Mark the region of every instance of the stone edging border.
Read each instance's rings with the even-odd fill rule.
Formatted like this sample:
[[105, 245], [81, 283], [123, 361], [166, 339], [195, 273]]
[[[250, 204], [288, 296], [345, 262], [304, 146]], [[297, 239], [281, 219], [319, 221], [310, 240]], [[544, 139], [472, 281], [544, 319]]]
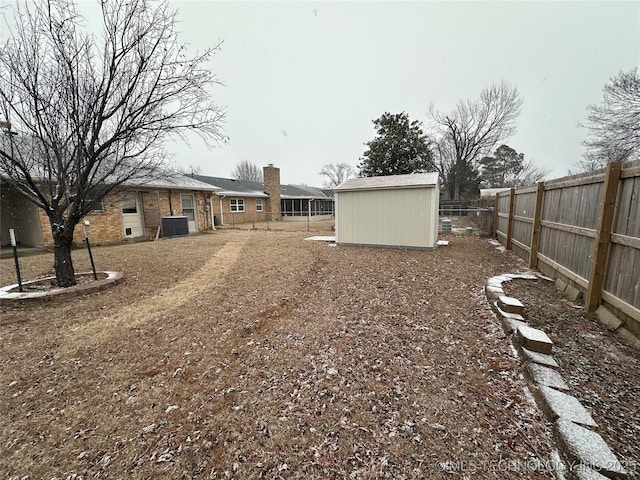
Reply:
[[522, 315], [525, 307], [518, 299], [506, 296], [502, 287], [503, 283], [514, 279], [554, 281], [539, 274], [525, 273], [521, 274], [506, 274], [488, 278], [485, 288], [486, 297], [492, 309], [498, 317], [505, 333], [511, 340], [522, 361], [529, 388], [537, 404], [547, 419], [553, 426], [554, 437], [560, 453], [560, 464], [555, 472], [558, 479], [587, 480], [628, 479], [627, 473], [615, 455], [597, 431], [598, 426], [584, 406], [574, 397], [569, 394], [569, 388], [557, 370], [559, 366], [552, 354], [553, 343], [544, 331], [529, 326]]
[[[123, 272], [105, 271], [99, 273], [107, 274], [107, 278], [82, 285], [69, 288], [61, 288], [37, 292], [10, 292], [18, 286], [18, 283], [0, 288], [0, 300], [4, 301], [9, 300], [13, 301], [22, 300], [44, 300], [55, 296], [66, 295], [80, 295], [100, 290], [112, 285], [119, 283], [123, 278]], [[82, 272], [81, 274], [91, 274], [91, 272]], [[39, 279], [31, 282], [42, 281], [44, 279]], [[24, 282], [23, 285], [28, 285], [30, 282]]]

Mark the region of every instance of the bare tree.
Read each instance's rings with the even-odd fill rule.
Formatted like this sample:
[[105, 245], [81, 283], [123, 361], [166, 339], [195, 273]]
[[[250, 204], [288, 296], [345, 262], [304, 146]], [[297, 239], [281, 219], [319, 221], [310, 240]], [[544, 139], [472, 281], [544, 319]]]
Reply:
[[512, 177], [507, 179], [509, 185], [515, 187], [520, 187], [532, 185], [545, 179], [549, 175], [551, 171], [542, 167], [536, 166], [532, 159], [528, 159], [523, 162], [520, 170], [512, 175]]
[[590, 152], [586, 152], [582, 159], [575, 163], [573, 165], [568, 171], [568, 175], [574, 175], [584, 173], [589, 173], [598, 171], [605, 168], [607, 163], [608, 163], [606, 159], [599, 156], [600, 155], [595, 155]]
[[172, 169], [175, 173], [186, 176], [202, 175], [202, 168], [198, 165], [191, 164], [187, 166], [179, 166], [175, 165]]
[[640, 156], [640, 76], [635, 69], [629, 72], [621, 72], [603, 87], [603, 99], [600, 105], [589, 105], [588, 110], [586, 127], [589, 131], [589, 137], [585, 142], [587, 149], [584, 161], [576, 163], [575, 169], [581, 171], [589, 171], [604, 167], [608, 163], [614, 161], [623, 161]]
[[332, 189], [339, 185], [350, 177], [354, 176], [355, 172], [354, 168], [350, 165], [346, 163], [331, 163], [323, 166], [319, 173], [327, 178], [323, 184], [327, 187]]
[[204, 65], [220, 45], [188, 58], [185, 46], [177, 42], [176, 13], [169, 9], [167, 1], [132, 0], [125, 2], [106, 0], [100, 2], [103, 30], [101, 38], [85, 32], [82, 18], [72, 0], [41, 0], [16, 7], [13, 23], [5, 25], [10, 38], [0, 47], [0, 110], [7, 127], [0, 143], [0, 175], [49, 217], [54, 243], [54, 264], [58, 285], [65, 287], [76, 284], [70, 250], [75, 226], [101, 199], [125, 184], [144, 183], [164, 169], [163, 140], [182, 136], [187, 131], [198, 133], [208, 145], [225, 139], [220, 130], [223, 113], [210, 98], [210, 87], [220, 82]]
[[457, 199], [469, 188], [477, 188], [478, 180], [477, 163], [482, 156], [487, 155], [495, 146], [515, 133], [516, 127], [515, 122], [521, 111], [522, 100], [516, 88], [504, 81], [499, 84], [492, 85], [481, 92], [479, 100], [459, 101], [453, 112], [440, 112], [431, 105], [430, 114], [435, 126], [436, 133], [440, 135], [440, 146], [437, 151], [441, 156], [438, 160], [445, 184], [452, 198]]
[[238, 163], [232, 173], [232, 178], [239, 180], [251, 181], [258, 182], [263, 182], [263, 177], [262, 170], [258, 166], [251, 162], [246, 160], [243, 160]]

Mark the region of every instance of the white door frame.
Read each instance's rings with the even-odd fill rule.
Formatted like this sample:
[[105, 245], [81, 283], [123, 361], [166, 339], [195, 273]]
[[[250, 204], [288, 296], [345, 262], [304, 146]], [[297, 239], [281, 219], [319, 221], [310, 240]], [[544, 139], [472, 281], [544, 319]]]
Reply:
[[193, 220], [189, 219], [188, 221], [189, 233], [199, 232], [198, 231], [197, 211], [195, 195], [192, 193], [181, 193], [180, 196], [181, 206], [181, 210], [183, 215], [189, 217], [185, 213], [183, 203], [183, 197], [191, 197], [192, 203], [193, 216]]
[[[140, 196], [138, 192], [126, 192], [121, 198], [121, 211], [123, 227], [123, 234], [125, 238], [135, 238], [145, 235], [142, 213], [142, 205], [140, 200]], [[131, 198], [135, 200], [136, 209], [136, 213], [124, 213], [123, 208], [122, 201]], [[132, 231], [127, 235], [127, 229]]]

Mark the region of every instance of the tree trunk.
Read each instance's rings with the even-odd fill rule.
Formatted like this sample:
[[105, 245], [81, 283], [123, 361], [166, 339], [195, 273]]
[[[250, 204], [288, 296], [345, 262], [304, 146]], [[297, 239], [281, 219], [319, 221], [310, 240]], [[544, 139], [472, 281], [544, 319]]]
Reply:
[[56, 276], [57, 285], [60, 287], [70, 287], [76, 284], [74, 269], [71, 256], [71, 249], [73, 237], [73, 228], [69, 229], [69, 227], [51, 219], [52, 231], [54, 243], [54, 268]]

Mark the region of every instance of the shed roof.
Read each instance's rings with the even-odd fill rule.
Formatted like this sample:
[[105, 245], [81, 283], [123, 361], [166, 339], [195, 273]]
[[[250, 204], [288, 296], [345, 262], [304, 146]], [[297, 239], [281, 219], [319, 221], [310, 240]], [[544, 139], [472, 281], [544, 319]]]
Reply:
[[350, 178], [335, 188], [335, 191], [368, 190], [402, 188], [429, 187], [437, 186], [439, 175], [435, 172], [430, 173], [420, 173], [400, 175], [369, 177]]

